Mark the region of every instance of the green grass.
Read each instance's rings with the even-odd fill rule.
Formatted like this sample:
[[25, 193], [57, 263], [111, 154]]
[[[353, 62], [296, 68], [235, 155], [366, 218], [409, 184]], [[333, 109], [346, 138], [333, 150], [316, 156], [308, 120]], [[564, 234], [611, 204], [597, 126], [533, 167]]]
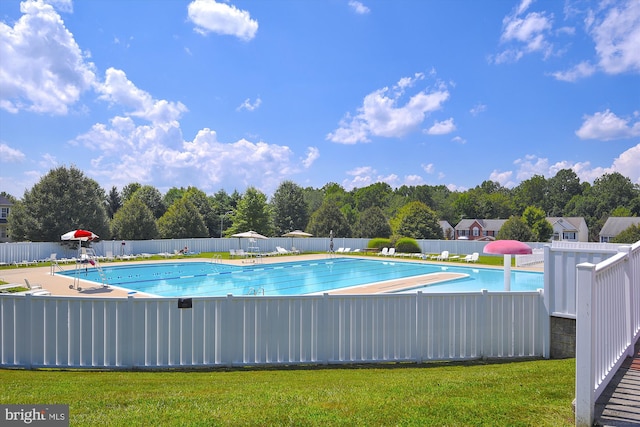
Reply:
[[392, 425], [417, 426], [433, 425], [442, 426], [573, 426], [571, 403], [574, 395], [575, 359], [487, 363], [483, 362], [375, 365], [370, 367], [287, 368], [241, 369], [205, 371], [168, 371], [154, 372], [58, 370], [0, 370], [0, 404], [70, 404], [70, 425], [301, 425], [308, 426], [343, 425], [369, 426]]

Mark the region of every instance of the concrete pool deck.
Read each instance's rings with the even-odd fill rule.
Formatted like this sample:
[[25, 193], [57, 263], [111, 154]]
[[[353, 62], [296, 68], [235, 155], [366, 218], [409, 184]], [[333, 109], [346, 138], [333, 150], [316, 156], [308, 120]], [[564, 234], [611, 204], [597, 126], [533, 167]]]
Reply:
[[[129, 290], [112, 286], [108, 287], [103, 287], [92, 282], [80, 281], [81, 291], [68, 287], [74, 283], [73, 277], [57, 275], [51, 275], [51, 266], [37, 267], [11, 268], [0, 270], [0, 280], [25, 286], [25, 278], [33, 285], [39, 285], [53, 295], [64, 296], [95, 297], [128, 297]], [[380, 293], [417, 287], [423, 284], [430, 284], [445, 280], [451, 280], [458, 277], [448, 277], [427, 275], [419, 276], [376, 283], [333, 291], [329, 291], [330, 294], [347, 294]], [[222, 263], [240, 266], [251, 265], [255, 262], [259, 265], [295, 261], [318, 260], [325, 260], [330, 257], [326, 254], [293, 255], [264, 257], [257, 259], [246, 258], [238, 259], [223, 259]], [[211, 258], [170, 258], [165, 260], [157, 260], [141, 259], [132, 261], [100, 262], [100, 266], [127, 265], [149, 263], [200, 262], [211, 262]], [[472, 264], [453, 262], [435, 262], [417, 259], [388, 257], [382, 258], [367, 256], [362, 256], [363, 259], [390, 260], [431, 264], [438, 265], [454, 265], [464, 267], [478, 266], [476, 267], [502, 269], [502, 266], [491, 266], [480, 264]], [[518, 270], [543, 272], [543, 266], [517, 269], [512, 267], [512, 271]], [[66, 272], [75, 270], [75, 264], [60, 265]], [[135, 293], [133, 297], [147, 297], [142, 293]], [[355, 255], [343, 255], [347, 257], [358, 257]], [[442, 275], [451, 273], [432, 273]]]

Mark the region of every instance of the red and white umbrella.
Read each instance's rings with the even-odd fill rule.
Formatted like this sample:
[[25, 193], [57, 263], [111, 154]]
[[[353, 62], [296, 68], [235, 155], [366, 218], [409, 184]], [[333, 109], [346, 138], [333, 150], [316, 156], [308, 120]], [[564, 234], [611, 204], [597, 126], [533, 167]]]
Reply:
[[497, 240], [490, 243], [485, 246], [483, 252], [491, 254], [504, 254], [504, 279], [505, 291], [510, 291], [511, 267], [511, 255], [513, 254], [520, 255], [532, 253], [532, 249], [526, 244], [522, 242], [514, 240]]
[[61, 236], [61, 240], [68, 240], [87, 241], [91, 241], [95, 240], [99, 238], [99, 236], [90, 231], [80, 229], [74, 230], [66, 233]]

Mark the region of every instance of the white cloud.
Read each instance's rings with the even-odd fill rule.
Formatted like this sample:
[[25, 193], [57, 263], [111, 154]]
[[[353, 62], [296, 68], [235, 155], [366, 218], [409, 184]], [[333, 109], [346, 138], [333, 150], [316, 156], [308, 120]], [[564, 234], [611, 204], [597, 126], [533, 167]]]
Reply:
[[640, 3], [636, 0], [625, 0], [627, 1], [603, 3], [610, 8], [604, 8], [602, 13], [593, 12], [587, 21], [587, 29], [593, 38], [600, 67], [608, 74], [617, 74], [630, 71], [640, 73]]
[[501, 185], [508, 188], [512, 187], [516, 184], [511, 180], [513, 173], [514, 172], [510, 171], [500, 172], [494, 169], [488, 178], [492, 181], [497, 182]]
[[440, 122], [435, 121], [432, 127], [427, 130], [428, 135], [439, 135], [448, 134], [456, 130], [456, 126], [455, 126], [453, 117], [448, 119]]
[[397, 85], [390, 89], [386, 87], [375, 91], [365, 96], [362, 107], [358, 109], [357, 115], [346, 114], [344, 119], [340, 121], [339, 128], [327, 135], [327, 139], [337, 143], [354, 144], [360, 142], [370, 142], [369, 136], [399, 138], [417, 128], [424, 120], [428, 114], [441, 108], [443, 103], [449, 98], [449, 93], [442, 83], [438, 84], [438, 88], [429, 91], [425, 89], [411, 96], [404, 105], [398, 106], [401, 96], [418, 81], [424, 79], [424, 74], [418, 73], [412, 77], [400, 79]]
[[260, 183], [259, 188], [267, 193], [275, 190], [281, 181], [311, 166], [320, 153], [316, 147], [308, 147], [305, 159], [297, 159], [290, 148], [260, 141], [255, 143], [244, 139], [229, 143], [218, 142], [216, 132], [207, 128], [200, 130], [192, 141], [184, 140], [178, 121], [137, 125], [132, 117], [115, 117], [107, 124], [96, 124], [86, 133], [77, 137], [73, 143], [84, 146], [96, 155], [91, 159], [91, 173], [104, 179], [113, 185], [122, 186], [131, 182], [150, 183], [160, 189], [167, 189], [175, 185], [176, 180], [196, 186], [206, 191], [224, 185], [239, 187]]
[[[548, 158], [540, 158], [534, 155], [528, 155], [523, 159], [517, 159], [514, 163], [517, 167], [517, 180], [522, 181], [530, 178], [534, 175], [540, 175], [548, 178], [556, 175], [559, 170], [566, 169], [570, 169], [574, 171], [581, 181], [592, 182], [606, 173], [612, 173], [617, 172], [627, 177], [636, 184], [640, 184], [640, 168], [637, 167], [640, 163], [640, 144], [628, 149], [615, 158], [610, 166], [605, 167], [601, 166], [593, 167], [589, 161], [581, 162], [574, 162], [563, 160], [550, 165]], [[496, 177], [502, 179], [504, 174], [513, 172], [505, 172], [501, 173], [494, 171]]]
[[484, 104], [477, 104], [477, 105], [473, 107], [470, 111], [470, 113], [474, 116], [476, 116], [483, 112], [484, 112], [487, 110], [487, 106]]
[[609, 140], [630, 138], [640, 136], [640, 121], [631, 124], [629, 120], [618, 117], [608, 109], [603, 112], [596, 112], [593, 116], [584, 115], [584, 121], [581, 127], [576, 131], [576, 135], [582, 139], [595, 139], [607, 141]]
[[22, 151], [10, 147], [4, 143], [0, 143], [0, 163], [12, 163], [24, 161], [25, 155]]
[[368, 14], [371, 10], [361, 2], [359, 1], [354, 0], [350, 0], [348, 4], [357, 14]]
[[167, 122], [178, 120], [187, 109], [182, 103], [178, 102], [177, 103], [164, 100], [156, 100], [148, 93], [138, 88], [129, 80], [128, 80], [124, 71], [110, 68], [106, 72], [105, 82], [96, 85], [96, 90], [101, 94], [99, 98], [108, 102], [122, 106], [131, 110], [130, 115], [140, 117], [155, 123]]
[[201, 34], [205, 35], [212, 32], [224, 35], [232, 35], [246, 41], [253, 39], [258, 29], [258, 24], [257, 20], [251, 19], [249, 12], [237, 9], [235, 6], [224, 3], [219, 3], [213, 0], [194, 0], [188, 6], [188, 17], [196, 26], [195, 31]]
[[542, 12], [532, 12], [526, 13], [532, 2], [531, 0], [523, 0], [514, 11], [503, 19], [503, 31], [501, 35], [501, 43], [509, 46], [493, 58], [495, 63], [512, 62], [516, 62], [526, 54], [534, 52], [541, 52], [545, 58], [551, 54], [553, 49], [552, 43], [548, 40], [553, 24], [553, 15]]
[[248, 111], [254, 111], [260, 106], [262, 102], [260, 98], [257, 98], [255, 102], [251, 103], [250, 99], [248, 97], [237, 109], [237, 111], [247, 110]]
[[308, 147], [307, 151], [307, 155], [306, 157], [302, 162], [303, 165], [305, 169], [306, 169], [310, 168], [315, 161], [319, 158], [320, 154], [319, 149], [316, 147]]
[[[72, 34], [68, 31], [61, 18], [52, 6], [41, 1], [26, 0], [20, 4], [20, 9], [23, 14], [12, 28], [0, 21], [0, 107], [12, 113], [22, 110], [59, 115], [67, 115], [69, 107], [78, 101], [82, 93], [90, 88], [95, 79], [93, 64], [86, 61]], [[56, 2], [63, 6], [68, 2]]]
[[593, 74], [597, 70], [593, 65], [586, 61], [585, 60], [571, 69], [566, 71], [560, 71], [550, 74], [555, 77], [557, 80], [570, 82], [574, 82], [581, 78], [587, 77]]
[[467, 140], [459, 136], [454, 136], [451, 141], [454, 142], [462, 144], [466, 144]]
[[434, 173], [434, 167], [433, 163], [432, 163], [425, 165], [421, 165], [423, 169], [426, 173], [430, 174]]

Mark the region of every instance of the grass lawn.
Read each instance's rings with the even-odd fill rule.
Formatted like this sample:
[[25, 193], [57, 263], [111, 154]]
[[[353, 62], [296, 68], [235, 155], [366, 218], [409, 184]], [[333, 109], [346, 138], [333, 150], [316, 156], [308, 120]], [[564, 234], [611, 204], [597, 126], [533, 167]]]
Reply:
[[160, 371], [154, 372], [59, 370], [0, 370], [0, 404], [70, 404], [70, 425], [318, 425], [376, 426], [380, 425], [449, 426], [573, 426], [572, 402], [574, 395], [575, 359], [498, 362], [437, 363], [419, 365], [397, 364], [349, 367], [236, 369], [204, 371]]

